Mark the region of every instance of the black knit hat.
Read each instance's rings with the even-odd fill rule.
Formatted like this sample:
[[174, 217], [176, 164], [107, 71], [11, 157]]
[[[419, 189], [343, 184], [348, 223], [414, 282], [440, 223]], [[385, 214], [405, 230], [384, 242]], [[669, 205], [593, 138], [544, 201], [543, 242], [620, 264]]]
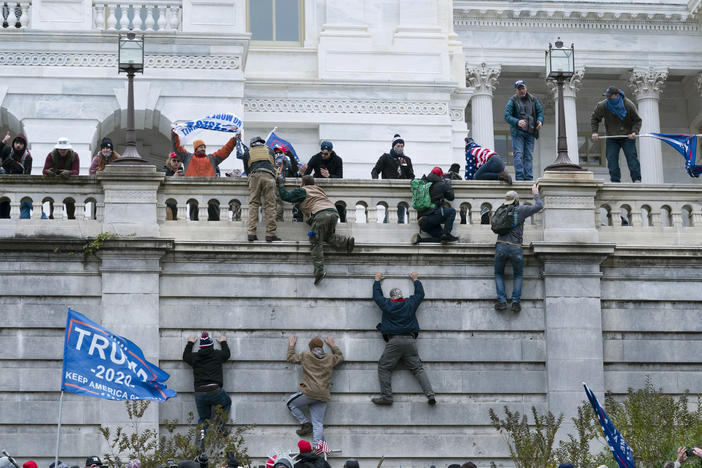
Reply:
[[104, 137], [101, 142], [101, 146], [100, 147], [101, 149], [106, 148], [113, 149], [113, 143], [111, 139], [107, 137]]
[[399, 134], [395, 134], [393, 138], [392, 145], [393, 149], [396, 144], [401, 143], [402, 143], [404, 146], [405, 142]]

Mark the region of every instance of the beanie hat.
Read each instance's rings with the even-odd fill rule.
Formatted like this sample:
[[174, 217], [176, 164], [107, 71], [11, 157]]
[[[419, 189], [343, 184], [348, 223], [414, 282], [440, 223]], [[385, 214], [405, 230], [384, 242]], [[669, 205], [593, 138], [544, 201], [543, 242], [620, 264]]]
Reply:
[[111, 139], [107, 137], [106, 137], [102, 139], [102, 140], [100, 148], [102, 149], [105, 148], [113, 149], [113, 143]]
[[320, 148], [321, 150], [325, 150], [332, 151], [333, 147], [333, 146], [332, 142], [325, 140], [321, 142], [321, 146]]
[[201, 335], [200, 342], [200, 348], [205, 348], [213, 346], [213, 341], [208, 332], [207, 331], [203, 331]]
[[26, 148], [27, 145], [27, 140], [24, 134], [22, 133], [18, 133], [13, 140], [13, 145], [17, 140], [21, 140], [24, 144]]
[[395, 299], [401, 299], [403, 298], [403, 294], [400, 288], [394, 288], [389, 292], [391, 299], [397, 300]]
[[443, 172], [441, 168], [439, 167], [434, 167], [430, 172], [440, 177], [443, 176]]
[[322, 348], [323, 346], [323, 341], [318, 337], [316, 337], [311, 340], [310, 339], [309, 346], [310, 350], [314, 349], [315, 348]]
[[102, 465], [102, 463], [99, 457], [97, 456], [91, 456], [86, 459], [86, 461], [85, 466], [88, 467], [92, 465]]
[[312, 451], [312, 449], [311, 445], [308, 441], [304, 440], [300, 440], [297, 445], [300, 453], [307, 453]]
[[456, 163], [454, 163], [450, 166], [449, 171], [450, 172], [459, 172], [460, 170], [460, 164]]
[[196, 152], [199, 146], [206, 146], [204, 141], [200, 139], [197, 139], [193, 141], [193, 147]]
[[396, 144], [401, 143], [404, 145], [405, 143], [404, 141], [399, 134], [395, 134], [393, 138], [392, 145], [393, 149]]
[[29, 460], [22, 465], [23, 468], [38, 468], [38, 466], [36, 462], [32, 460]]

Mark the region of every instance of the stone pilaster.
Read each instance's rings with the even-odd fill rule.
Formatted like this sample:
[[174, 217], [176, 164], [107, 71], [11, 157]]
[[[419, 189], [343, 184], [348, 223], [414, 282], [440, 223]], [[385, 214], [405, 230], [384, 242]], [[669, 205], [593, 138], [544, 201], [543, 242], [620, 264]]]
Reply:
[[[584, 75], [584, 68], [579, 68], [571, 78], [564, 83], [563, 92], [566, 133], [568, 148], [568, 154], [571, 161], [579, 165], [578, 137], [576, 97]], [[549, 79], [546, 83], [551, 92], [554, 99], [557, 104], [558, 96], [558, 89], [557, 84]], [[554, 125], [556, 134], [554, 139], [558, 140], [558, 107], [556, 104], [555, 109], [555, 116]]]
[[467, 131], [467, 126], [465, 116], [467, 104], [471, 96], [470, 91], [464, 88], [458, 88], [452, 93], [450, 102], [449, 113], [451, 121], [452, 135], [452, 161], [464, 165], [464, 151], [465, 143], [464, 139]]
[[[628, 83], [638, 103], [638, 110], [642, 120], [641, 134], [660, 132], [659, 100], [661, 92], [668, 75], [668, 69], [647, 68], [649, 69], [634, 69], [629, 78]], [[639, 145], [642, 179], [642, 183], [655, 183], [659, 184], [664, 182], [663, 171], [661, 140], [645, 137], [639, 140]]]
[[493, 92], [497, 83], [501, 68], [499, 65], [489, 65], [483, 63], [479, 65], [466, 65], [466, 77], [467, 85], [474, 88], [474, 93], [471, 99], [472, 105], [472, 114], [471, 118], [472, 122], [471, 137], [479, 144], [490, 148], [494, 148], [494, 132], [492, 99], [493, 101]]

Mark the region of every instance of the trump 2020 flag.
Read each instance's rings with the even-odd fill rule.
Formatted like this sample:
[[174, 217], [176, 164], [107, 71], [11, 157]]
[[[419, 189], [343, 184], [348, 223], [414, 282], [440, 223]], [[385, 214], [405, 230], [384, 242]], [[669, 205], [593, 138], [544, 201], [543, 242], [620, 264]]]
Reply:
[[148, 400], [163, 401], [176, 396], [176, 391], [167, 388], [164, 382], [170, 377], [167, 373], [145, 359], [141, 349], [127, 339], [111, 332], [85, 316], [69, 308], [66, 323], [61, 390], [111, 400]]
[[291, 143], [277, 136], [273, 130], [268, 136], [265, 145], [272, 149], [277, 145], [282, 145], [288, 149], [297, 162], [299, 168], [301, 168], [302, 164]]
[[702, 172], [702, 165], [696, 165], [697, 147], [697, 135], [673, 134], [651, 133], [648, 134], [667, 143], [682, 155], [686, 161], [685, 166], [689, 176], [698, 178]]
[[600, 404], [596, 397], [587, 384], [583, 383], [586, 394], [597, 416], [603, 430], [604, 435], [612, 451], [615, 460], [618, 464], [620, 468], [635, 468], [635, 465], [632, 451], [620, 433], [609, 418], [607, 414]]

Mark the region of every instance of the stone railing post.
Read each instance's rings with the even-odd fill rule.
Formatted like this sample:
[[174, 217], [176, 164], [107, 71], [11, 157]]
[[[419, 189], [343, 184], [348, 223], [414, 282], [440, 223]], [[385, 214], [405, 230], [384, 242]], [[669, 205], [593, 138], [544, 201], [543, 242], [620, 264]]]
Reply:
[[155, 166], [145, 165], [108, 165], [98, 178], [103, 188], [104, 194], [104, 209], [103, 232], [111, 232], [122, 235], [134, 234], [138, 237], [159, 237], [159, 227], [157, 221], [157, 194], [159, 186], [162, 182], [164, 177], [162, 173], [156, 171]]
[[600, 243], [596, 224], [592, 215], [595, 209], [595, 196], [603, 183], [599, 180], [594, 180], [590, 172], [549, 172], [538, 183], [544, 202], [543, 220], [544, 240], [532, 243], [533, 252], [543, 265], [544, 303], [548, 408], [556, 415], [563, 413], [565, 418], [559, 434], [574, 433], [571, 417], [577, 416], [576, 409], [586, 397], [583, 391], [582, 382], [586, 382], [593, 390], [601, 395], [604, 390], [603, 346], [601, 310], [600, 264], [614, 251], [614, 244]]

